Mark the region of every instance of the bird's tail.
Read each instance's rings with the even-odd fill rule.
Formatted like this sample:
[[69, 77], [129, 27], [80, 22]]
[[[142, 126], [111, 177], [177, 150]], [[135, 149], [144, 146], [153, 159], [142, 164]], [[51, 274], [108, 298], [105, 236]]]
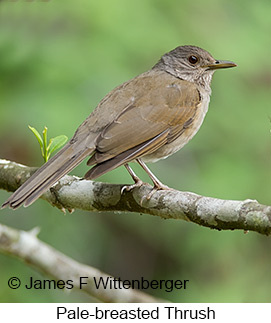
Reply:
[[15, 209], [24, 204], [24, 206], [28, 206], [36, 200], [48, 189], [62, 177], [74, 168], [84, 159], [91, 154], [94, 150], [94, 148], [86, 148], [86, 147], [79, 149], [69, 142], [54, 156], [46, 163], [33, 174], [23, 185], [18, 188], [2, 206], [2, 208], [8, 207]]

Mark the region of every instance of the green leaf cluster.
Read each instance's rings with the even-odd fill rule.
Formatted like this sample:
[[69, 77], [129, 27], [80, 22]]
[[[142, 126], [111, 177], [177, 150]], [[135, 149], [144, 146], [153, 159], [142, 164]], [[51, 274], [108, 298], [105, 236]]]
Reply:
[[41, 151], [41, 153], [45, 163], [47, 162], [50, 157], [52, 153], [61, 148], [66, 142], [68, 138], [68, 137], [64, 135], [60, 135], [56, 137], [50, 139], [48, 144], [47, 136], [47, 132], [48, 128], [45, 126], [43, 131], [42, 132], [42, 136], [34, 127], [28, 126], [29, 128], [33, 133], [37, 139], [39, 143]]

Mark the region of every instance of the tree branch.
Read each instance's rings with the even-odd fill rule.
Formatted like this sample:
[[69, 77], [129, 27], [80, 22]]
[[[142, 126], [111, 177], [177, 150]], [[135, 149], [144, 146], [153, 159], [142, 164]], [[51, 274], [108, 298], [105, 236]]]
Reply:
[[[246, 200], [242, 201], [226, 200], [201, 196], [194, 193], [177, 191], [178, 190], [162, 191], [158, 191], [153, 194], [150, 199], [146, 199], [151, 190], [151, 186], [147, 184], [130, 191], [125, 190], [121, 195], [121, 189], [124, 185], [117, 185], [83, 180], [73, 176], [65, 176], [41, 197], [53, 205], [63, 210], [67, 209], [71, 211], [76, 208], [89, 211], [125, 211], [142, 213], [154, 215], [167, 219], [180, 219], [196, 223], [200, 225], [219, 230], [231, 230], [238, 229], [255, 231], [262, 234], [270, 235], [271, 231], [271, 206], [267, 206], [260, 204], [255, 200]], [[0, 160], [0, 188], [10, 191], [14, 191], [36, 170], [13, 162], [4, 160]]]
[[[38, 231], [37, 227], [29, 232], [17, 230], [0, 224], [0, 251], [17, 257], [42, 272], [58, 281], [71, 282], [66, 286], [81, 290], [100, 301], [105, 302], [124, 302], [128, 303], [155, 302], [166, 302], [168, 301], [155, 298], [137, 290], [120, 288], [122, 289], [95, 287], [94, 277], [98, 280], [102, 278], [105, 281], [113, 278], [95, 268], [79, 263], [56, 250], [37, 238]], [[82, 280], [83, 284], [80, 285], [80, 277], [85, 277]], [[122, 282], [119, 286], [123, 287]]]

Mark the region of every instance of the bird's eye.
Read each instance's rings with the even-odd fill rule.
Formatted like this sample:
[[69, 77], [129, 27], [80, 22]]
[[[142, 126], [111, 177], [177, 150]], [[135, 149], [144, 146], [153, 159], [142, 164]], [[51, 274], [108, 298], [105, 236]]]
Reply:
[[199, 60], [197, 56], [193, 55], [191, 55], [191, 57], [190, 55], [188, 59], [191, 64], [195, 65], [198, 61]]

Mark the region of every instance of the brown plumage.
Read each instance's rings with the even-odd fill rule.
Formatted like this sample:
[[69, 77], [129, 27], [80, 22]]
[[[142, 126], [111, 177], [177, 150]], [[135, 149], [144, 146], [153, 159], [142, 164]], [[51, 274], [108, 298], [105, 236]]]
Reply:
[[181, 46], [163, 56], [157, 64], [150, 70], [115, 88], [103, 99], [92, 113], [79, 127], [70, 141], [53, 157], [45, 164], [28, 180], [4, 203], [2, 207], [9, 206], [14, 209], [23, 204], [27, 206], [33, 202], [57, 181], [90, 155], [87, 165], [93, 166], [85, 175], [85, 179], [93, 179], [119, 166], [124, 165], [133, 160], [139, 160], [152, 179], [157, 189], [165, 188], [145, 167], [144, 161], [155, 161], [169, 156], [184, 146], [197, 132], [207, 111], [211, 92], [210, 83], [215, 69], [236, 66], [233, 62], [217, 61], [205, 50], [192, 46]]

